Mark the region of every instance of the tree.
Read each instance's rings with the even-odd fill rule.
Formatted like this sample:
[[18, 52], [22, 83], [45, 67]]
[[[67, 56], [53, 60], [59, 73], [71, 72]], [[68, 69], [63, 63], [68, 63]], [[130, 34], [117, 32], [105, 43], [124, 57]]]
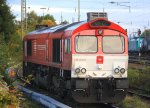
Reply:
[[6, 0], [0, 0], [0, 34], [4, 36], [4, 39], [7, 43], [9, 41], [11, 34], [13, 34], [15, 32], [15, 28], [14, 19], [15, 18], [12, 14], [10, 10], [10, 7], [7, 5]]
[[57, 24], [51, 20], [47, 19], [48, 20], [42, 20], [41, 24], [42, 22], [42, 26], [43, 25], [53, 26]]
[[28, 31], [33, 31], [34, 30], [36, 25], [44, 24], [45, 25], [52, 26], [56, 25], [54, 17], [52, 15], [48, 14], [43, 17], [44, 16], [38, 16], [34, 11], [30, 11], [32, 12], [28, 13], [27, 17], [29, 18], [27, 18], [28, 22]]
[[55, 20], [53, 16], [54, 15], [47, 14], [44, 16], [39, 17], [39, 22], [42, 22], [42, 20], [52, 20], [50, 21], [55, 22]]
[[141, 36], [144, 37], [150, 37], [150, 29], [148, 29], [144, 31]]
[[53, 16], [53, 15], [48, 14], [44, 16], [44, 19], [48, 20], [46, 19], [48, 19], [54, 22], [55, 22], [55, 20]]
[[[21, 49], [21, 37], [20, 39], [16, 32], [16, 30], [15, 32], [16, 27], [14, 19], [15, 18], [11, 12], [10, 9], [11, 8], [7, 5], [6, 0], [0, 0], [0, 73], [3, 72], [4, 72], [5, 68], [9, 67], [11, 64], [15, 64], [13, 62], [18, 59], [15, 57], [18, 57], [18, 51], [20, 55], [21, 53], [20, 54]], [[20, 56], [21, 58], [21, 55]]]
[[61, 21], [61, 24], [68, 24], [70, 23], [66, 20], [65, 19], [62, 23]]
[[39, 17], [38, 21], [40, 24], [49, 25], [47, 26], [52, 26], [56, 25], [55, 20], [53, 16], [54, 15], [47, 14], [44, 16]]
[[28, 31], [31, 31], [35, 29], [35, 27], [38, 23], [38, 18], [39, 18], [35, 12], [33, 11], [31, 11], [31, 12], [27, 14], [27, 18], [28, 26]]

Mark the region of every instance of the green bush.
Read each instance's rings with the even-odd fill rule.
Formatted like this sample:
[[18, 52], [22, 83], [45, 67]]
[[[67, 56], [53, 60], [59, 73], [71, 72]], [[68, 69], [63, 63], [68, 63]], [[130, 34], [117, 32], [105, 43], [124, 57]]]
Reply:
[[0, 34], [0, 108], [6, 108], [12, 106], [10, 107], [15, 108], [19, 107], [20, 101], [18, 98], [18, 95], [21, 93], [15, 90], [17, 89], [14, 89], [15, 92], [10, 91], [9, 87], [13, 85], [12, 84], [13, 82], [8, 78], [6, 73], [5, 72], [6, 69], [17, 64], [21, 61], [22, 55], [22, 49], [21, 51], [22, 44], [21, 40], [18, 36], [18, 35], [15, 34], [11, 36], [10, 41], [6, 43], [5, 40], [4, 36]]
[[19, 107], [20, 101], [17, 96], [18, 94], [19, 96], [19, 91], [18, 93], [15, 89], [12, 91], [9, 90], [9, 87], [6, 82], [1, 79], [0, 80], [0, 108], [6, 108], [10, 106], [13, 106], [15, 108]]

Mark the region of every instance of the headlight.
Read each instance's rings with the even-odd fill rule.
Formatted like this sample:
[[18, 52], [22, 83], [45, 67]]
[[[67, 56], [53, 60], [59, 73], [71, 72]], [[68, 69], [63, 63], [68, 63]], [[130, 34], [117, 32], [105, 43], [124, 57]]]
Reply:
[[86, 69], [84, 68], [82, 68], [81, 71], [82, 73], [86, 73]]
[[78, 67], [76, 70], [75, 68], [75, 73], [78, 73], [76, 74], [80, 73], [80, 69]]
[[116, 67], [114, 71], [117, 75], [119, 73], [119, 69], [117, 68]]
[[120, 71], [122, 74], [125, 73], [125, 69], [123, 68], [121, 68]]

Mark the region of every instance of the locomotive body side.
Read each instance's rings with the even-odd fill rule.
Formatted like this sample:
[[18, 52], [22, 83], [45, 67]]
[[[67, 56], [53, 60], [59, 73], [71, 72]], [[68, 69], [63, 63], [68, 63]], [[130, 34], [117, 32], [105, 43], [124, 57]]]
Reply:
[[127, 76], [128, 60], [128, 40], [127, 36], [126, 31], [119, 26], [105, 19], [97, 19], [89, 22], [80, 22], [68, 25], [55, 27], [59, 29], [56, 29], [52, 27], [49, 31], [37, 33], [35, 32], [30, 34], [24, 38], [24, 76], [31, 74], [35, 76], [35, 80], [32, 82], [37, 85], [44, 86], [50, 90], [54, 91], [58, 94], [64, 96], [68, 91], [72, 98], [78, 102], [83, 103], [111, 103], [121, 101], [125, 97], [128, 86]]

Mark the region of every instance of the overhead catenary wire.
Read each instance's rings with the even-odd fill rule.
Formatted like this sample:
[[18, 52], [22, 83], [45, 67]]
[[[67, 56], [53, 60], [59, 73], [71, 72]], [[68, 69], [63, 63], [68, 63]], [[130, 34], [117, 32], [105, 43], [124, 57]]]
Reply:
[[[68, 10], [69, 13], [72, 14], [71, 11], [76, 15], [73, 17], [68, 16], [69, 18], [66, 17], [66, 15], [65, 11], [62, 10], [61, 11], [63, 11], [64, 19], [68, 19], [72, 21], [77, 21], [85, 19], [86, 15], [86, 12], [91, 11], [103, 11], [108, 12], [109, 16], [110, 16], [109, 18], [115, 17], [114, 16], [114, 12], [116, 16], [121, 14], [120, 13], [119, 11], [122, 10], [122, 13], [127, 14], [123, 18], [119, 17], [117, 22], [119, 22], [121, 20], [126, 20], [126, 22], [131, 22], [132, 20], [133, 24], [134, 24], [142, 26], [143, 25], [149, 25], [148, 23], [148, 19], [144, 19], [147, 21], [144, 21], [140, 22], [140, 18], [138, 22], [138, 19], [133, 20], [134, 17], [144, 18], [149, 16], [149, 10], [144, 8], [146, 7], [147, 9], [150, 5], [150, 1], [145, 0], [141, 1], [137, 0], [132, 1], [134, 0], [128, 1], [130, 0], [121, 1], [124, 2], [130, 2], [130, 6], [132, 7], [132, 11], [131, 14], [127, 13], [128, 11], [128, 9], [127, 8], [122, 6], [118, 7], [115, 5], [110, 5], [110, 0], [107, 0], [103, 2], [100, 0], [56, 0], [58, 1], [51, 0], [47, 7], [46, 5], [45, 7], [47, 8], [48, 6], [49, 10], [46, 12], [53, 14], [55, 17], [58, 13], [51, 12], [53, 8], [57, 8], [56, 5], [57, 4], [59, 3], [59, 10], [61, 9]], [[78, 7], [78, 3], [80, 3], [80, 9], [79, 13], [78, 10], [74, 13], [74, 9]], [[72, 3], [72, 5], [67, 5], [67, 8], [65, 3], [70, 4]], [[142, 22], [144, 23], [146, 24], [142, 24]], [[62, 12], [59, 12], [59, 13], [60, 14]], [[59, 2], [64, 2], [62, 3]], [[94, 5], [97, 4], [99, 5]], [[144, 10], [146, 11], [141, 11]], [[81, 2], [78, 2], [79, 1]], [[60, 20], [60, 17], [59, 18]]]

